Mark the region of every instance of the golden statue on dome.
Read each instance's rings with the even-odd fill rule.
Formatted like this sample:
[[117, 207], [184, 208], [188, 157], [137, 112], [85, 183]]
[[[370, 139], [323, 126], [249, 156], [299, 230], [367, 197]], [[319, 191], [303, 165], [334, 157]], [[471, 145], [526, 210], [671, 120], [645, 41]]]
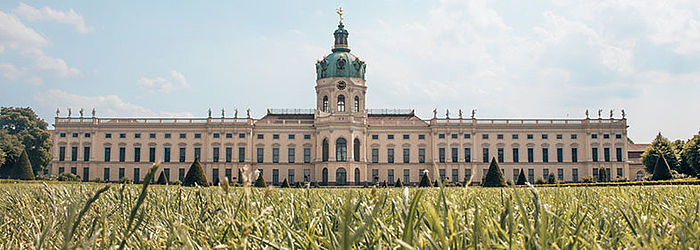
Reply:
[[340, 20], [339, 23], [342, 24], [343, 24], [343, 12], [342, 7], [341, 7], [337, 9], [336, 12], [339, 16]]

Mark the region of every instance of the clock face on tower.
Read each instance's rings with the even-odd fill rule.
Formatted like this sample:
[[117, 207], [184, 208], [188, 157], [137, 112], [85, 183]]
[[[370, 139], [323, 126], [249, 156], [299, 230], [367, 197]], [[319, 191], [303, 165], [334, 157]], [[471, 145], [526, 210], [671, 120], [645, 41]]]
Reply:
[[339, 81], [337, 84], [337, 88], [340, 90], [341, 90], [345, 89], [346, 85], [347, 84], [343, 81]]

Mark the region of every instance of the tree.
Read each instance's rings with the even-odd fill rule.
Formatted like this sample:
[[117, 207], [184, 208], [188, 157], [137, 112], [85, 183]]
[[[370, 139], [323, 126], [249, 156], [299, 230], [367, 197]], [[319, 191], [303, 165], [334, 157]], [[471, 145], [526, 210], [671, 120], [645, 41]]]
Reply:
[[50, 139], [50, 133], [48, 129], [48, 124], [37, 116], [31, 108], [27, 107], [2, 107], [0, 110], [0, 130], [6, 130], [9, 134], [17, 136], [17, 139], [21, 142], [26, 150], [35, 174], [43, 170], [52, 159], [51, 152], [52, 143]]
[[260, 173], [257, 178], [254, 184], [254, 187], [260, 187], [262, 188], [267, 187], [265, 180], [262, 173]]
[[159, 178], [158, 178], [156, 183], [162, 185], [164, 185], [168, 183], [168, 181], [164, 173], [164, 171], [161, 171], [160, 176], [159, 174]]
[[35, 179], [31, 164], [27, 153], [26, 151], [27, 150], [23, 151], [18, 161], [15, 163], [13, 168], [11, 172], [12, 172], [11, 178], [15, 179], [26, 180], [31, 180]]
[[183, 182], [183, 186], [193, 186], [196, 184], [195, 183], [200, 186], [208, 186], [208, 182], [205, 175], [200, 163], [199, 159], [195, 159], [195, 160], [189, 169], [187, 173]]
[[516, 185], [525, 185], [527, 181], [526, 177], [525, 176], [524, 171], [525, 170], [521, 169], [517, 179]]
[[495, 157], [491, 159], [491, 161], [483, 186], [486, 187], [504, 187], [506, 186], [505, 179], [502, 172], [497, 163]]
[[657, 162], [656, 162], [652, 178], [652, 180], [667, 180], [672, 179], [672, 176], [670, 168], [668, 164], [663, 156], [657, 158]]
[[547, 183], [550, 184], [554, 184], [556, 183], [556, 179], [553, 173], [552, 175], [551, 172], [548, 176]]
[[400, 178], [398, 178], [394, 185], [394, 187], [403, 187], [403, 185]]
[[24, 150], [24, 146], [22, 144], [15, 135], [11, 135], [6, 131], [0, 129], [0, 178], [5, 178], [9, 176], [12, 169], [15, 163], [19, 159], [21, 155]]
[[646, 169], [647, 173], [653, 173], [657, 159], [661, 156], [663, 156], [671, 169], [683, 173], [685, 173], [680, 171], [680, 166], [678, 161], [676, 157], [672, 146], [670, 141], [659, 133], [642, 155], [642, 162]]
[[60, 173], [57, 179], [59, 181], [80, 181], [80, 177], [75, 174], [69, 172]]
[[605, 182], [609, 181], [607, 177], [608, 177], [606, 172], [605, 168], [600, 168], [598, 172], [598, 182]]
[[700, 176], [700, 134], [690, 139], [684, 146], [682, 152], [681, 150], [681, 154], [683, 161], [689, 168], [693, 170], [695, 176]]
[[429, 177], [427, 172], [424, 172], [419, 183], [419, 187], [431, 187], [433, 186], [431, 181]]
[[285, 178], [281, 184], [280, 187], [283, 188], [290, 188], [290, 186], [288, 180]]

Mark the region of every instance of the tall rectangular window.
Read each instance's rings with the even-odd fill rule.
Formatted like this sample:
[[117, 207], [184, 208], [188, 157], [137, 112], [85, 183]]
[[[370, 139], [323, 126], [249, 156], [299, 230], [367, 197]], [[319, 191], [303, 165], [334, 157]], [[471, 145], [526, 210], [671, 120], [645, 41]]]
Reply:
[[[90, 168], [88, 167], [84, 167], [83, 170], [83, 182], [85, 182], [89, 181], [89, 172]], [[88, 135], [90, 134], [85, 134]]]
[[457, 169], [452, 169], [452, 182], [458, 182], [459, 180], [459, 170]]
[[388, 169], [387, 174], [387, 184], [389, 185], [393, 185], [394, 183], [394, 170], [392, 169]]
[[119, 168], [118, 173], [119, 180], [120, 180], [125, 177], [125, 168]]
[[409, 163], [410, 161], [410, 149], [408, 148], [404, 148], [403, 151], [403, 162], [405, 163]]
[[133, 171], [133, 183], [137, 184], [140, 183], [140, 168], [134, 168]]
[[623, 169], [621, 168], [616, 168], [616, 172], [617, 176], [616, 174], [617, 178], [624, 176], [623, 175]]
[[465, 152], [464, 154], [465, 162], [469, 163], [470, 161], [471, 163], [471, 148], [464, 148], [464, 152]]
[[272, 180], [272, 184], [275, 185], [279, 185], [279, 169], [273, 169]]
[[[225, 177], [228, 183], [231, 183], [232, 179], [232, 169], [228, 168], [226, 169], [225, 170]], [[231, 135], [232, 136], [232, 134], [227, 134], [227, 137], [228, 138], [232, 138], [230, 137], [228, 137], [228, 135]]]
[[311, 148], [304, 148], [304, 163], [310, 163], [311, 161]]
[[228, 163], [232, 162], [232, 147], [226, 147], [225, 150], [225, 161]]
[[488, 163], [489, 161], [489, 148], [483, 148], [482, 153], [483, 151], [482, 160], [484, 163]]
[[149, 162], [155, 162], [156, 158], [156, 148], [154, 147], [150, 147], [149, 150]]
[[167, 182], [170, 182], [170, 168], [164, 168], [163, 171], [165, 177]]
[[610, 160], [610, 148], [606, 148], [608, 147], [604, 148], [604, 158], [605, 162], [609, 162]]
[[311, 170], [309, 169], [304, 169], [304, 182], [310, 182], [310, 178]]
[[219, 147], [213, 147], [212, 150], [212, 161], [215, 162], [219, 162], [220, 151]]
[[394, 163], [394, 150], [393, 148], [389, 148], [388, 150], [387, 148], [387, 162], [390, 163]]
[[294, 174], [294, 169], [288, 169], [288, 179], [290, 184], [294, 184], [295, 183], [294, 178], [295, 172]]
[[109, 147], [105, 147], [104, 150], [104, 161], [106, 162], [110, 162], [111, 160], [111, 148]]
[[532, 163], [533, 161], [534, 163], [534, 149], [532, 148], [528, 148], [527, 151], [528, 162]]
[[418, 157], [419, 163], [425, 163], [425, 148], [419, 148], [418, 153]]
[[110, 169], [106, 167], [106, 168], [103, 169], [103, 178], [105, 181], [109, 181], [110, 179]]
[[78, 149], [78, 147], [72, 147], [71, 150], [71, 161], [77, 161]]
[[379, 155], [379, 149], [375, 148], [374, 148], [371, 150], [372, 154], [372, 162], [374, 163], [378, 163]]
[[534, 169], [528, 169], [528, 182], [530, 183], [534, 183], [534, 178], [535, 172], [534, 174]]
[[66, 147], [64, 146], [60, 146], [59, 149], [59, 161], [65, 161], [66, 151]]
[[557, 151], [557, 162], [563, 162], [563, 148], [558, 148], [556, 149]]
[[544, 170], [543, 168], [543, 179], [547, 180], [547, 179], [549, 176], [549, 169], [545, 168]]
[[83, 161], [89, 161], [90, 159], [90, 148], [89, 146], [85, 146], [84, 149], [83, 157]]
[[440, 163], [444, 163], [445, 161], [445, 148], [441, 147], [440, 149], [439, 147], [439, 161]]
[[201, 148], [199, 147], [195, 147], [194, 150], [194, 157], [195, 159], [199, 159], [201, 162]]
[[564, 179], [564, 169], [560, 168], [558, 169], [557, 170], [557, 178], [559, 181], [563, 181]]
[[578, 172], [578, 168], [573, 168], [572, 171], [572, 181], [574, 182], [578, 182], [578, 177], [579, 179]]
[[572, 162], [577, 162], [578, 160], [578, 155], [577, 148], [573, 148], [571, 149], [572, 155]]
[[504, 148], [498, 148], [497, 151], [497, 159], [499, 163], [503, 163], [504, 161]]
[[178, 173], [178, 180], [182, 181], [180, 182], [184, 181], [185, 173], [185, 169], [183, 168], [179, 168]]
[[593, 178], [594, 180], [598, 180], [599, 179], [598, 175], [599, 171], [598, 173], [598, 168], [593, 168], [592, 170], [593, 174]]
[[623, 159], [622, 148], [616, 148], [616, 161], [618, 162], [622, 162]]
[[452, 149], [451, 147], [451, 159], [453, 163], [459, 162], [458, 161], [458, 149], [457, 147], [453, 147]]
[[120, 147], [119, 150], [119, 162], [125, 162], [125, 157], [126, 151], [125, 147]]
[[594, 147], [591, 152], [592, 156], [592, 160], [593, 162], [597, 162], [598, 160], [598, 148]]
[[273, 163], [279, 163], [279, 148], [273, 148], [272, 151], [272, 157], [273, 159], [272, 158]]
[[182, 147], [180, 148], [179, 149], [179, 162], [185, 162], [186, 160], [186, 148]]
[[291, 147], [289, 148], [288, 149], [288, 163], [294, 163], [295, 161], [295, 148]]
[[548, 163], [549, 155], [548, 148], [542, 148], [542, 161], [546, 163], [547, 161]]
[[372, 169], [372, 184], [377, 184], [379, 178], [378, 177], [378, 169]]
[[470, 180], [472, 176], [471, 169], [465, 169], [465, 181], [466, 181]]
[[141, 154], [140, 147], [135, 147], [134, 150], [134, 162], [140, 162]]
[[403, 176], [404, 174], [403, 178], [404, 184], [410, 184], [410, 169], [404, 169], [403, 172]]
[[239, 147], [238, 150], [238, 161], [241, 162], [245, 162], [245, 147]]
[[219, 169], [217, 168], [213, 168], [212, 171], [212, 182], [214, 185], [218, 185], [219, 183]]
[[169, 147], [165, 147], [164, 150], [164, 162], [170, 162], [171, 160], [171, 148]]
[[512, 149], [513, 155], [513, 161], [514, 163], [518, 163], [519, 161], [519, 150], [518, 148], [514, 148]]
[[257, 163], [263, 163], [264, 157], [264, 148], [257, 148], [256, 151], [257, 151], [256, 153], [257, 159]]

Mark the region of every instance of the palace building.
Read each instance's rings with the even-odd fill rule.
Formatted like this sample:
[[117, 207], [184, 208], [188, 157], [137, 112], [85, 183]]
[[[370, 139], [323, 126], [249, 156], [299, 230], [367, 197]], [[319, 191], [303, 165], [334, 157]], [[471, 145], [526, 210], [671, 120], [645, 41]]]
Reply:
[[[269, 109], [261, 119], [238, 115], [214, 117], [198, 118], [104, 118], [86, 117], [56, 117], [52, 136], [54, 156], [48, 173], [56, 175], [69, 171], [87, 181], [100, 180], [115, 182], [125, 177], [139, 183], [154, 162], [163, 162], [161, 169], [171, 181], [182, 180], [193, 161], [200, 160], [209, 181], [215, 184], [224, 180], [240, 182], [261, 172], [269, 184], [278, 185], [286, 178], [290, 183], [308, 182], [332, 186], [355, 186], [385, 182], [390, 185], [400, 179], [403, 183], [416, 184], [427, 169], [432, 179], [438, 176], [449, 183], [471, 179], [474, 184], [480, 183], [493, 157], [497, 160], [507, 179], [515, 179], [522, 168], [530, 182], [553, 174], [558, 181], [580, 182], [587, 177], [598, 178], [599, 169], [605, 169], [610, 178], [625, 177], [632, 180], [644, 175], [643, 167], [630, 161], [628, 154], [627, 123], [623, 113], [622, 119], [600, 117], [576, 119], [484, 119], [459, 115], [438, 117], [435, 111], [431, 119], [418, 118], [412, 110], [369, 110], [364, 99], [368, 89], [365, 79], [366, 63], [351, 53], [348, 43], [348, 33], [341, 21], [334, 33], [335, 42], [331, 52], [316, 63], [316, 109]], [[438, 171], [433, 173], [434, 164]]]

